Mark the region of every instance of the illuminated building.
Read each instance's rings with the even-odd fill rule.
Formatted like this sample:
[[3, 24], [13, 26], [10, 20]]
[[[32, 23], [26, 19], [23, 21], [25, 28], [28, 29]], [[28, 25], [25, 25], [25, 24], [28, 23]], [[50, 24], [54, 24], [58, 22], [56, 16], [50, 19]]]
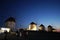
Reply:
[[12, 32], [13, 31], [15, 30], [15, 24], [16, 22], [14, 18], [12, 17], [8, 18], [5, 22], [5, 24], [6, 28], [10, 28]]
[[56, 28], [55, 30], [50, 24], [48, 27], [48, 32], [56, 32]]
[[39, 27], [39, 31], [46, 31], [45, 28], [45, 27], [42, 23]]
[[10, 28], [1, 28], [1, 31], [6, 32], [4, 31], [10, 32]]
[[33, 22], [31, 22], [29, 26], [28, 30], [37, 30], [37, 24]]
[[48, 32], [52, 32], [52, 26], [50, 24], [48, 27]]
[[53, 32], [57, 32], [57, 30], [52, 30]]

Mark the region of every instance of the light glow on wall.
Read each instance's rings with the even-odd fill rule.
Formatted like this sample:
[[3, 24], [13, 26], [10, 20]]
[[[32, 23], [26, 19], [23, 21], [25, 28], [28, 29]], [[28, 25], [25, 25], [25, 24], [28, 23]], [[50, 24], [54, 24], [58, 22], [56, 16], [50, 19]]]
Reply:
[[10, 32], [10, 28], [1, 28], [2, 31], [5, 31]]
[[29, 25], [28, 31], [29, 30], [34, 30], [32, 31], [36, 30], [35, 31], [37, 30], [37, 27], [34, 23], [33, 25]]

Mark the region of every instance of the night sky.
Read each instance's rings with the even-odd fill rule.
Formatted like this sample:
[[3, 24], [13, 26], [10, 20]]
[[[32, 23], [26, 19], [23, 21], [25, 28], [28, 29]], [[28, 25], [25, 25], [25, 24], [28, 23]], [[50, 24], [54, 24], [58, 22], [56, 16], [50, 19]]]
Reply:
[[55, 27], [56, 28], [60, 28], [60, 1], [58, 0], [3, 0], [1, 1], [0, 2], [0, 26], [4, 26], [4, 21], [11, 16], [15, 18], [16, 20], [16, 24], [17, 26], [15, 27], [24, 27], [22, 28], [28, 27], [28, 26], [32, 21], [36, 23], [37, 23], [38, 27], [40, 24], [44, 24], [46, 28], [48, 25], [51, 25]]

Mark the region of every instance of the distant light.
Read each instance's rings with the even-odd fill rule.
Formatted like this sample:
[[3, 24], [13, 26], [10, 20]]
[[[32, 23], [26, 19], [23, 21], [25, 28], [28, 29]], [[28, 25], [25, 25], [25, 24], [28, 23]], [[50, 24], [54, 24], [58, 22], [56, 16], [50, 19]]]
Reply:
[[10, 28], [1, 28], [2, 31], [6, 31], [9, 32], [10, 30]]
[[57, 30], [52, 30], [53, 32], [57, 32]]

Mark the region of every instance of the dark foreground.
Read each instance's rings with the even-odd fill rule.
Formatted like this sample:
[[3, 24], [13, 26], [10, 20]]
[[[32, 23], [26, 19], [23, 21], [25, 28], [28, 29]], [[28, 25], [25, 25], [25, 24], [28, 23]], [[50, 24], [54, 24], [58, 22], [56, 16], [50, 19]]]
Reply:
[[33, 31], [28, 31], [28, 35], [21, 37], [18, 35], [17, 37], [14, 33], [14, 35], [9, 34], [5, 35], [6, 34], [0, 34], [0, 40], [59, 40], [60, 38], [60, 33], [52, 32], [54, 33], [50, 32], [45, 32]]

